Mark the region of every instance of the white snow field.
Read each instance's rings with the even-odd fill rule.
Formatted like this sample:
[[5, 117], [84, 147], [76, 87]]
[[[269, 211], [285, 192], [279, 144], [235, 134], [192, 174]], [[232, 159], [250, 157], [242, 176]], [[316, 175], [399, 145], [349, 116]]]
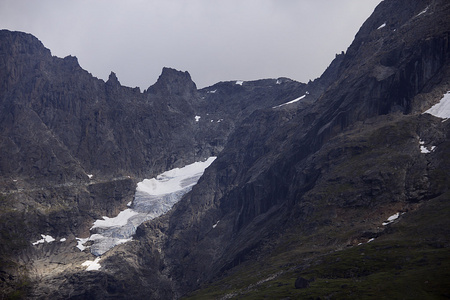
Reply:
[[[189, 192], [203, 174], [205, 169], [214, 161], [216, 157], [210, 157], [206, 161], [193, 163], [182, 168], [176, 168], [158, 175], [156, 178], [146, 179], [138, 183], [133, 201], [131, 207], [121, 212], [114, 218], [103, 217], [103, 220], [99, 220], [95, 221], [91, 229], [93, 233], [88, 240], [93, 242], [91, 249], [91, 253], [97, 256], [100, 256], [115, 246], [132, 240], [132, 236], [136, 232], [136, 228], [142, 223], [155, 218], [165, 213], [188, 192]], [[82, 245], [78, 245], [80, 250], [84, 249]], [[82, 240], [83, 244], [87, 241]]]
[[46, 242], [49, 243], [53, 242], [54, 240], [55, 242], [55, 238], [51, 237], [53, 236], [41, 234], [42, 239], [35, 242], [32, 242], [33, 245], [37, 245], [42, 243], [42, 244]]
[[450, 118], [450, 91], [447, 92], [447, 93], [443, 95], [443, 97], [440, 101], [440, 102], [436, 104], [426, 111], [423, 113], [428, 113], [437, 117], [441, 118], [446, 119]]
[[428, 147], [424, 146], [425, 142], [421, 140], [419, 140], [420, 147], [421, 153], [424, 153], [425, 154], [433, 152], [435, 150], [436, 146], [434, 146]]
[[386, 22], [384, 23], [377, 28], [378, 30], [384, 28], [386, 26]]
[[88, 267], [86, 269], [86, 271], [90, 271], [99, 270], [101, 267], [100, 263], [99, 265], [100, 257], [97, 257], [94, 261], [90, 261], [88, 260], [83, 263], [82, 262], [82, 266]]
[[[395, 220], [399, 218], [400, 214], [400, 212], [398, 212], [395, 214], [390, 216], [387, 220], [387, 221], [382, 223], [383, 226], [389, 225], [390, 224], [395, 221]], [[404, 214], [403, 212], [402, 214]]]
[[302, 96], [288, 102], [272, 107], [273, 108], [277, 108], [287, 105], [297, 102], [302, 99], [306, 97], [306, 94]]

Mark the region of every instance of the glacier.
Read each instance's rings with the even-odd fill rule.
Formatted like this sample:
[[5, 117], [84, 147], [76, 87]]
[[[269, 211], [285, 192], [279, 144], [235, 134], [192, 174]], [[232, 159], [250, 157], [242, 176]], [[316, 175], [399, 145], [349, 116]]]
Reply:
[[[137, 184], [134, 199], [127, 209], [121, 212], [114, 218], [103, 217], [103, 220], [96, 220], [91, 228], [91, 235], [88, 240], [83, 240], [83, 244], [88, 241], [94, 242], [90, 247], [90, 252], [96, 256], [101, 256], [115, 246], [132, 240], [138, 226], [144, 222], [155, 218], [165, 213], [187, 193], [191, 190], [203, 174], [206, 168], [214, 161], [216, 157], [211, 157], [204, 161], [194, 163], [181, 168], [176, 168], [165, 172], [152, 179], [145, 179]], [[85, 248], [79, 247], [80, 251]]]

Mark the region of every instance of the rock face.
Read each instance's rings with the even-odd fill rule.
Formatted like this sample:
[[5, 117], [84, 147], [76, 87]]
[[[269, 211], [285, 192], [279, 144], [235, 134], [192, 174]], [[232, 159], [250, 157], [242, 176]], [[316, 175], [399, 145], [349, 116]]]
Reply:
[[[449, 241], [449, 148], [450, 124], [423, 112], [450, 90], [450, 2], [443, 0], [384, 0], [363, 25], [345, 54], [338, 55], [319, 79], [305, 84], [282, 78], [243, 82], [222, 82], [198, 91], [188, 73], [165, 68], [157, 82], [144, 92], [122, 86], [113, 72], [105, 84], [80, 68], [75, 57], [56, 58], [35, 38], [28, 34], [0, 31], [0, 71], [1, 175], [1, 263], [2, 289], [5, 295], [19, 294], [31, 298], [93, 298], [168, 299], [190, 296], [209, 299], [239, 297], [344, 298], [388, 296], [399, 298], [396, 292], [427, 297], [448, 297]], [[87, 252], [74, 251], [75, 237], [85, 237], [94, 219], [103, 215], [114, 216], [132, 197], [137, 178], [152, 177], [162, 171], [212, 156], [218, 156], [190, 192], [168, 213], [139, 227], [133, 241], [118, 246], [101, 256], [99, 271], [86, 271], [80, 264], [93, 257]], [[34, 246], [29, 242], [40, 239], [40, 234], [50, 234], [56, 238], [69, 237], [70, 244], [59, 242]]]
[[[289, 100], [280, 96], [276, 99], [271, 98], [277, 93], [289, 97], [304, 92], [305, 85], [291, 80], [285, 85], [275, 85], [276, 80], [239, 86], [240, 96], [229, 100], [230, 106], [219, 113], [216, 109], [233, 90], [222, 90], [222, 97], [217, 98], [207, 91], [197, 90], [188, 73], [165, 68], [157, 82], [142, 93], [136, 88], [122, 87], [113, 71], [106, 82], [93, 77], [79, 66], [76, 57], [56, 58], [34, 37], [28, 34], [3, 30], [0, 33], [1, 44], [0, 53], [1, 84], [0, 89], [1, 130], [0, 137], [0, 190], [2, 194], [1, 214], [2, 264], [12, 266], [4, 272], [22, 278], [15, 270], [33, 262], [35, 254], [30, 242], [40, 239], [41, 234], [64, 238], [86, 237], [93, 221], [104, 216], [114, 216], [132, 200], [136, 183], [140, 178], [153, 177], [163, 171], [197, 161], [219, 153], [223, 148], [230, 133], [238, 123], [255, 110]], [[252, 90], [260, 89], [260, 102], [254, 102]], [[9, 287], [6, 279], [5, 291], [11, 291], [15, 285]], [[276, 90], [274, 94], [264, 95], [264, 91]], [[234, 82], [221, 85], [234, 87]]]

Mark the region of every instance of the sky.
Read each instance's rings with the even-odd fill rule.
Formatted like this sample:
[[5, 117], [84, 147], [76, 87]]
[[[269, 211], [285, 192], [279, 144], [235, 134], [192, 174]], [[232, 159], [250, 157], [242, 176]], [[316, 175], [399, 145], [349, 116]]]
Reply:
[[221, 81], [287, 77], [305, 83], [320, 76], [335, 56], [348, 48], [358, 30], [382, 0], [178, 0], [0, 0], [0, 28], [30, 33], [37, 37], [55, 56], [62, 57], [69, 55], [77, 56], [80, 66], [96, 77], [107, 80], [111, 71], [115, 72], [122, 85], [146, 89], [155, 83], [164, 66], [189, 72], [199, 89]]

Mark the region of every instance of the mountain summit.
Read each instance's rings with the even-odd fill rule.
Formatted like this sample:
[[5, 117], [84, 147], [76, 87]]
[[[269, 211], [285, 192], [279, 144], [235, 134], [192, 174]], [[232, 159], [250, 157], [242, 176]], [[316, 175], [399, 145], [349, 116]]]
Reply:
[[[338, 55], [321, 77], [307, 84], [285, 78], [222, 82], [198, 91], [188, 72], [164, 68], [157, 82], [145, 91], [122, 86], [113, 71], [106, 83], [83, 70], [74, 57], [54, 58], [35, 37], [21, 32], [0, 31], [0, 138], [0, 279], [2, 297], [37, 299], [179, 299], [250, 299], [449, 298], [450, 262], [450, 188], [450, 130], [448, 108], [450, 104], [450, 3], [445, 0], [384, 0], [363, 25], [346, 52]], [[138, 218], [160, 211], [167, 213], [133, 223]], [[205, 170], [189, 169], [205, 162], [209, 165]], [[108, 249], [97, 246], [109, 236]]]

